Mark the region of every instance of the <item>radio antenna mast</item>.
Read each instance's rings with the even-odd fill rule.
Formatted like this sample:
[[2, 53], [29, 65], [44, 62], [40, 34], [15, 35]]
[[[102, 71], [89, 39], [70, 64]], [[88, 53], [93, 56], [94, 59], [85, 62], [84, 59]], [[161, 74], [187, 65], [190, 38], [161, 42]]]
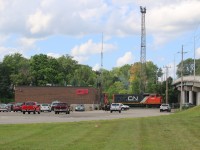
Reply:
[[146, 36], [145, 21], [146, 7], [144, 7], [140, 6], [140, 11], [142, 15], [141, 20], [141, 45], [140, 60], [141, 65], [140, 76], [140, 92], [143, 93], [144, 93], [145, 89], [146, 79]]

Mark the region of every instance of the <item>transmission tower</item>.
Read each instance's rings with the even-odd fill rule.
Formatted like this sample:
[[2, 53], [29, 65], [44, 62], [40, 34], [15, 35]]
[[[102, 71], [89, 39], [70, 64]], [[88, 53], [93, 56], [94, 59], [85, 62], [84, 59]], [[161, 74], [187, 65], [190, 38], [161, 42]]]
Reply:
[[142, 15], [141, 18], [141, 45], [140, 60], [141, 64], [140, 77], [140, 92], [143, 93], [145, 92], [146, 78], [146, 36], [145, 21], [146, 8], [141, 6], [140, 7], [140, 11]]

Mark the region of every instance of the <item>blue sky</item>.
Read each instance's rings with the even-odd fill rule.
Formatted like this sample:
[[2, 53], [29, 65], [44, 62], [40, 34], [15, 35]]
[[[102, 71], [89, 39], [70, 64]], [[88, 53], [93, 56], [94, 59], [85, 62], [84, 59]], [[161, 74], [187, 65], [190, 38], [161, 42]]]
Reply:
[[28, 58], [36, 54], [43, 53], [56, 58], [66, 54], [70, 55], [80, 63], [91, 66], [94, 70], [98, 70], [101, 64], [102, 34], [103, 32], [103, 68], [110, 70], [114, 67], [119, 67], [125, 64], [132, 64], [140, 60], [141, 26], [141, 19], [140, 6], [146, 7], [146, 60], [154, 62], [158, 67], [171, 66], [169, 75], [173, 76], [174, 68], [174, 64], [178, 64], [181, 60], [181, 55], [176, 52], [181, 51], [181, 46], [184, 45], [184, 51], [189, 52], [184, 55], [184, 59], [194, 57], [194, 36], [196, 45], [195, 52], [195, 57], [200, 58], [200, 8], [200, 0], [109, 0], [27, 0], [0, 0], [0, 62], [5, 55], [12, 54], [17, 52]]

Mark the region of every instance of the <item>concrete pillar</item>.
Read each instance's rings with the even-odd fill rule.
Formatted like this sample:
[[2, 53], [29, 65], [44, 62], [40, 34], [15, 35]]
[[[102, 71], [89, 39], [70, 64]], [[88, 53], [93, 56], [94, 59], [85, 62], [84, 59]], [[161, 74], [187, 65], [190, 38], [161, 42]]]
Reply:
[[194, 104], [193, 95], [193, 91], [189, 91], [189, 103], [190, 103]]
[[200, 105], [200, 92], [197, 92], [197, 94], [196, 99], [197, 97], [196, 101], [196, 105]]
[[186, 91], [183, 91], [183, 96], [182, 94], [183, 99], [182, 100], [182, 104], [186, 103]]

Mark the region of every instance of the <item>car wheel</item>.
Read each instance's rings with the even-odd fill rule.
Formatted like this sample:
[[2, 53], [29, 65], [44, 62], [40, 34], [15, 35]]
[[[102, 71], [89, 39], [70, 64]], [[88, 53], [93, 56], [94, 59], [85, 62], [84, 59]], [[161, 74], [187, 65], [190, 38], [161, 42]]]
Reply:
[[23, 114], [25, 114], [25, 111], [23, 111]]
[[55, 110], [55, 114], [57, 114], [57, 112]]

